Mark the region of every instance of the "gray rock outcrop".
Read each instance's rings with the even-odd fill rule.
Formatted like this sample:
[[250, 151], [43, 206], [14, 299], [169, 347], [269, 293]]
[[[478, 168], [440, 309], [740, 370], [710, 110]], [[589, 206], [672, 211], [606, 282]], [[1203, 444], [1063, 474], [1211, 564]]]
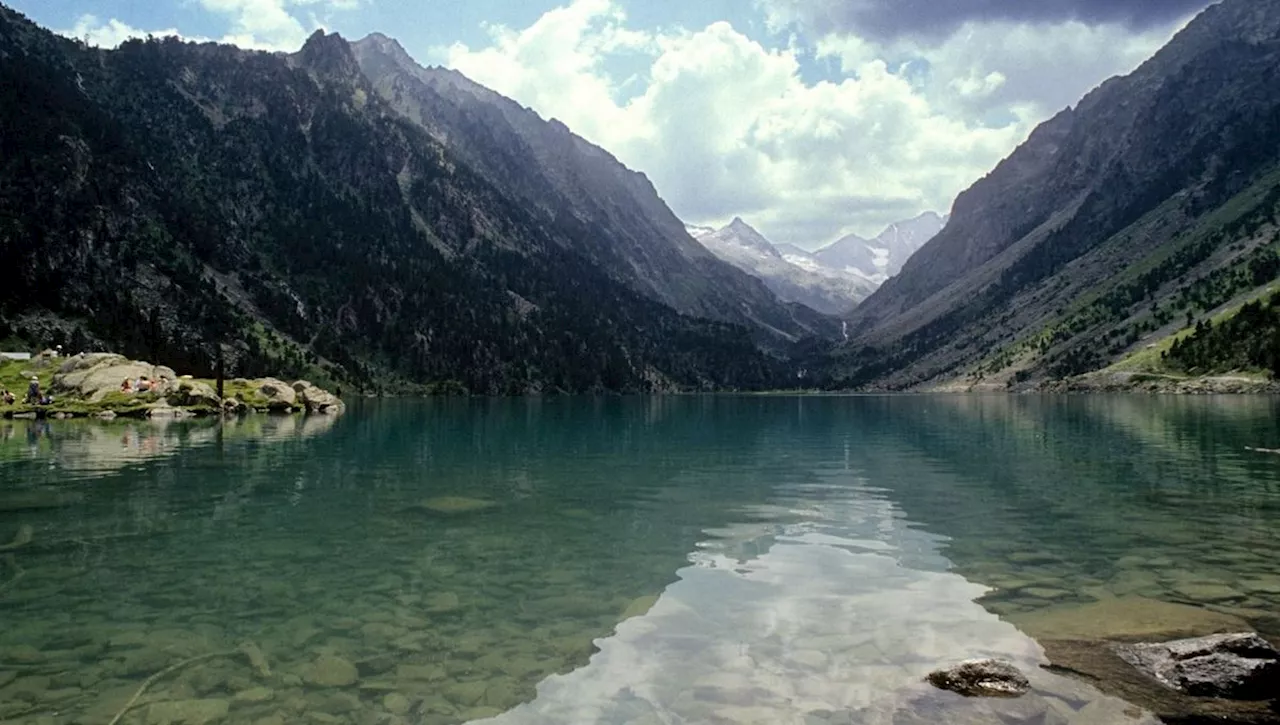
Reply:
[[207, 407], [211, 409], [216, 409], [220, 407], [222, 402], [212, 387], [205, 383], [191, 380], [179, 380], [176, 385], [170, 385], [165, 397], [171, 406]]
[[941, 689], [955, 692], [967, 697], [1020, 697], [1029, 691], [1030, 685], [1026, 676], [1010, 663], [992, 659], [975, 659], [962, 662], [952, 667], [932, 672], [926, 678], [929, 683]]
[[298, 402], [298, 396], [293, 387], [282, 381], [272, 378], [265, 378], [256, 382], [259, 393], [268, 399], [268, 409], [274, 412], [290, 412]]
[[334, 414], [342, 412], [345, 408], [344, 403], [337, 396], [325, 391], [306, 380], [299, 380], [293, 384], [293, 390], [297, 393], [297, 397], [309, 413]]
[[143, 361], [133, 361], [119, 354], [107, 353], [85, 353], [68, 358], [53, 377], [51, 389], [55, 395], [69, 393], [92, 402], [99, 402], [109, 393], [120, 390], [122, 382], [126, 379], [135, 381], [142, 377], [157, 381], [162, 377], [168, 378], [170, 387], [177, 376], [173, 369], [163, 366], [156, 366]]
[[1246, 700], [1271, 698], [1280, 692], [1280, 651], [1254, 632], [1218, 635], [1160, 643], [1124, 644], [1115, 646], [1116, 653], [1124, 660], [1169, 688], [1191, 696]]

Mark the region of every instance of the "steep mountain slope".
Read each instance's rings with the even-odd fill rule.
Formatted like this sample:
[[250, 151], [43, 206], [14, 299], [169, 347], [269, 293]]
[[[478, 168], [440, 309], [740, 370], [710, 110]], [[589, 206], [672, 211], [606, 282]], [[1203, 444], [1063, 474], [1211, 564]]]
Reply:
[[1209, 288], [1214, 299], [1242, 291], [1233, 286], [1272, 275], [1276, 177], [1269, 175], [1280, 159], [1280, 4], [1227, 0], [1206, 10], [1154, 57], [1129, 76], [1109, 80], [1072, 108], [1041, 125], [1008, 159], [957, 199], [948, 226], [905, 264], [904, 269], [855, 310], [849, 319], [853, 341], [836, 352], [833, 384], [905, 387], [968, 376], [971, 381], [1021, 382], [1082, 372], [1102, 365], [1187, 315], [1201, 314], [1211, 302], [1197, 297]]
[[858, 274], [879, 284], [899, 273], [908, 259], [945, 227], [948, 218], [933, 212], [926, 212], [914, 218], [891, 224], [876, 238], [868, 240], [856, 235], [848, 235], [813, 253], [812, 257], [825, 267], [835, 270], [843, 270]]
[[578, 137], [558, 121], [545, 121], [532, 111], [450, 70], [421, 67], [392, 39], [376, 33], [352, 45], [361, 68], [381, 97], [451, 150], [494, 184], [509, 191], [526, 205], [534, 217], [561, 230], [565, 244], [640, 293], [687, 314], [763, 328], [790, 339], [832, 328], [828, 322], [800, 308], [786, 308], [761, 282], [723, 262], [696, 243], [643, 175], [629, 170], [608, 153]]
[[868, 279], [881, 283], [888, 277], [882, 277], [882, 269], [887, 266], [887, 254], [879, 255], [872, 248], [872, 242], [855, 234], [851, 234], [843, 237], [832, 243], [812, 253], [812, 258], [820, 265], [826, 268], [836, 270], [845, 270], [865, 276]]
[[909, 259], [927, 243], [944, 229], [949, 220], [949, 215], [942, 216], [930, 211], [911, 219], [889, 225], [871, 244], [875, 248], [887, 250], [887, 259], [883, 273], [890, 277], [897, 275]]
[[[661, 264], [648, 267], [649, 296], [617, 282], [618, 269], [602, 269], [600, 259], [642, 259], [610, 251], [639, 243], [567, 208], [530, 208], [527, 194], [494, 181], [492, 167], [473, 169], [466, 154], [442, 143], [379, 99], [344, 39], [318, 33], [292, 57], [208, 44], [130, 40], [114, 51], [95, 50], [45, 31], [0, 5], [0, 303], [0, 340], [13, 334], [33, 344], [61, 343], [73, 350], [106, 348], [206, 374], [223, 358], [231, 375], [321, 375], [367, 387], [414, 382], [484, 392], [760, 386], [775, 385], [778, 363], [759, 354], [742, 328], [688, 318], [653, 298], [699, 299], [692, 271], [666, 281]], [[699, 267], [749, 291], [761, 285], [714, 260], [686, 236], [690, 258], [711, 260]], [[765, 290], [754, 298], [791, 335], [801, 328]], [[623, 222], [647, 223], [642, 203], [616, 199], [608, 212]]]
[[816, 265], [809, 267], [801, 266], [784, 257], [772, 243], [740, 218], [735, 218], [730, 224], [719, 230], [698, 233], [694, 237], [719, 258], [760, 279], [782, 300], [802, 304], [820, 312], [834, 315], [846, 313], [873, 291], [875, 284], [861, 277]]

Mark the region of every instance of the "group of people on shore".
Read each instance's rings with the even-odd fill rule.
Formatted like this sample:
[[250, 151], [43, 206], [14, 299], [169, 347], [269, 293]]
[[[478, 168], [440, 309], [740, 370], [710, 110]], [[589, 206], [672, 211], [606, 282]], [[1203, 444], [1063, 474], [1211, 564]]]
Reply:
[[[26, 395], [23, 399], [23, 403], [29, 405], [50, 405], [54, 402], [52, 396], [41, 391], [39, 378], [34, 376], [30, 379]], [[0, 404], [9, 405], [14, 405], [16, 402], [16, 395], [7, 389], [0, 389]]]
[[[167, 387], [170, 381], [163, 375], [153, 381], [146, 376], [140, 376], [137, 380], [125, 379], [121, 385], [120, 392], [128, 394], [154, 392], [161, 392]], [[22, 401], [25, 405], [52, 405], [54, 401], [52, 396], [41, 390], [39, 378], [34, 376], [29, 381], [27, 392]], [[8, 389], [0, 389], [0, 405], [14, 405], [17, 401], [16, 395]]]
[[126, 378], [121, 385], [120, 391], [127, 394], [153, 392], [160, 392], [168, 385], [169, 381], [167, 376], [162, 375], [156, 380], [151, 380], [146, 376], [140, 376], [136, 381]]

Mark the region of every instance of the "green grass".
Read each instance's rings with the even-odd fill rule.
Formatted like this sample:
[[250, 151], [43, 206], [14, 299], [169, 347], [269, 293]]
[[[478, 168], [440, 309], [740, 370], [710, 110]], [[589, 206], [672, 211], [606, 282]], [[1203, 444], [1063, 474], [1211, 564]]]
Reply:
[[50, 364], [46, 367], [39, 367], [40, 362], [34, 359], [25, 361], [4, 360], [0, 361], [0, 389], [4, 389], [13, 393], [19, 402], [26, 394], [31, 376], [36, 375], [40, 380], [41, 391], [47, 390], [52, 381], [53, 375], [56, 371], [56, 366]]

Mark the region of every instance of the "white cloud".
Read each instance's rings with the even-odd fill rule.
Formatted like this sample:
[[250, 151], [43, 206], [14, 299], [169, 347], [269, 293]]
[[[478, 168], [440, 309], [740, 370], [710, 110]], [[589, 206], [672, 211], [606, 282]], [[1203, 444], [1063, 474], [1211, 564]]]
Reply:
[[[646, 172], [677, 213], [693, 223], [720, 223], [738, 214], [748, 218], [776, 240], [813, 245], [848, 231], [879, 232], [879, 227], [924, 209], [948, 209], [953, 196], [992, 166], [1029, 132], [1031, 120], [1015, 116], [992, 128], [934, 105], [924, 92], [876, 57], [848, 63], [849, 76], [839, 82], [806, 83], [802, 77], [797, 48], [768, 49], [721, 21], [697, 32], [673, 30], [644, 33], [629, 29], [618, 5], [610, 0], [577, 0], [548, 13], [527, 29], [490, 28], [492, 44], [477, 50], [458, 44], [440, 52], [446, 64], [548, 116], [558, 118], [582, 135], [615, 153], [630, 166]], [[607, 69], [611, 54], [624, 50], [651, 54], [644, 92], [626, 99]]]
[[1137, 33], [1118, 24], [1090, 25], [1076, 21], [1034, 25], [1006, 21], [963, 24], [956, 33], [938, 44], [904, 40], [885, 45], [871, 44], [852, 36], [830, 36], [818, 42], [818, 55], [840, 59], [845, 69], [850, 71], [871, 58], [885, 58], [895, 62], [914, 62], [925, 69], [915, 80], [929, 100], [954, 112], [976, 116], [1020, 107], [1038, 119], [1071, 105], [1107, 77], [1131, 71], [1161, 47], [1186, 23], [1186, 19]]
[[[216, 15], [223, 16], [228, 24], [227, 32], [217, 40], [244, 48], [277, 51], [298, 50], [313, 30], [327, 26], [327, 17], [315, 14], [358, 8], [365, 0], [198, 0], [199, 6]], [[173, 28], [162, 30], [142, 30], [114, 18], [103, 21], [92, 15], [82, 15], [72, 29], [59, 31], [63, 35], [88, 41], [92, 46], [115, 47], [128, 38], [151, 35], [157, 37], [176, 36], [191, 40], [209, 40], [203, 37], [186, 35]], [[298, 11], [304, 8], [308, 11], [305, 18], [300, 17]]]
[[149, 35], [160, 38], [174, 36], [187, 38], [174, 28], [148, 31], [135, 28], [115, 19], [102, 22], [94, 15], [86, 14], [79, 17], [72, 29], [58, 31], [59, 34], [81, 40], [92, 46], [110, 48], [114, 48], [130, 38], [144, 38]]

